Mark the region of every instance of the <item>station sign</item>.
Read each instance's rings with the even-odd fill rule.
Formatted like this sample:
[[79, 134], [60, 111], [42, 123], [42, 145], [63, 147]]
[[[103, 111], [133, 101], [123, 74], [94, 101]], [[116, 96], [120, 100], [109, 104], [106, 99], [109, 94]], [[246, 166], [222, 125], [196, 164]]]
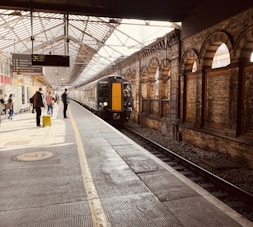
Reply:
[[32, 61], [32, 65], [39, 66], [53, 66], [57, 67], [58, 66], [65, 67], [69, 67], [70, 63], [69, 62], [69, 56], [67, 55], [52, 55], [36, 54], [32, 54], [31, 57]]
[[32, 65], [32, 61], [31, 54], [12, 54], [12, 70], [13, 72], [22, 73], [40, 73], [44, 72], [41, 70], [43, 70], [41, 66], [34, 66]]

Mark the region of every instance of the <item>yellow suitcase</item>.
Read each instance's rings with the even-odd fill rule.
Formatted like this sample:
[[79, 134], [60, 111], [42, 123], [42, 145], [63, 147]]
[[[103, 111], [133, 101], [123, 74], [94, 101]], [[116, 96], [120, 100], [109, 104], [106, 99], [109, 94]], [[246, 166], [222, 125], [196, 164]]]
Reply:
[[49, 115], [43, 115], [42, 118], [43, 127], [47, 126], [51, 126], [52, 122], [51, 120], [51, 116]]

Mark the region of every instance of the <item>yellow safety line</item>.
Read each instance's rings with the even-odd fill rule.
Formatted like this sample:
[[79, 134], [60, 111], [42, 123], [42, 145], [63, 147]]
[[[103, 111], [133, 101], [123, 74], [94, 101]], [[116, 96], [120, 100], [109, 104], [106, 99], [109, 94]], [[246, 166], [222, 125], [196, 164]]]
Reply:
[[68, 110], [70, 118], [75, 135], [77, 147], [79, 158], [84, 187], [84, 188], [86, 192], [92, 218], [93, 224], [94, 227], [110, 227], [110, 223], [108, 223], [100, 201], [90, 172], [85, 153], [80, 134], [73, 117], [69, 107], [69, 110]]

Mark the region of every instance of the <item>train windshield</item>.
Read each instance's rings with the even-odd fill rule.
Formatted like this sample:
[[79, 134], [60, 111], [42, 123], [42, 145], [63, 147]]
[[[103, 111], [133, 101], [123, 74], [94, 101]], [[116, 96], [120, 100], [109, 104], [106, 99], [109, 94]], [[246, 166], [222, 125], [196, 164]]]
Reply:
[[109, 95], [109, 89], [108, 84], [99, 84], [98, 93], [99, 97], [108, 97]]
[[132, 93], [131, 84], [124, 84], [123, 87], [123, 91], [124, 97], [131, 97], [132, 95]]

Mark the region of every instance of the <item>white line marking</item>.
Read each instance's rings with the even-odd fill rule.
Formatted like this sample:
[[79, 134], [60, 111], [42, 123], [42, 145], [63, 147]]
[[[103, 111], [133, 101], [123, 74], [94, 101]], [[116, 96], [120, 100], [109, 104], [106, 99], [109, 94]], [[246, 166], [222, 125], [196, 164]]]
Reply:
[[70, 109], [68, 110], [69, 114], [72, 125], [75, 135], [77, 147], [79, 158], [84, 187], [84, 188], [86, 192], [92, 217], [93, 225], [95, 227], [110, 227], [110, 223], [108, 223], [100, 201], [93, 181], [89, 168], [85, 154], [85, 151], [82, 142], [80, 134], [73, 117], [72, 116]]

